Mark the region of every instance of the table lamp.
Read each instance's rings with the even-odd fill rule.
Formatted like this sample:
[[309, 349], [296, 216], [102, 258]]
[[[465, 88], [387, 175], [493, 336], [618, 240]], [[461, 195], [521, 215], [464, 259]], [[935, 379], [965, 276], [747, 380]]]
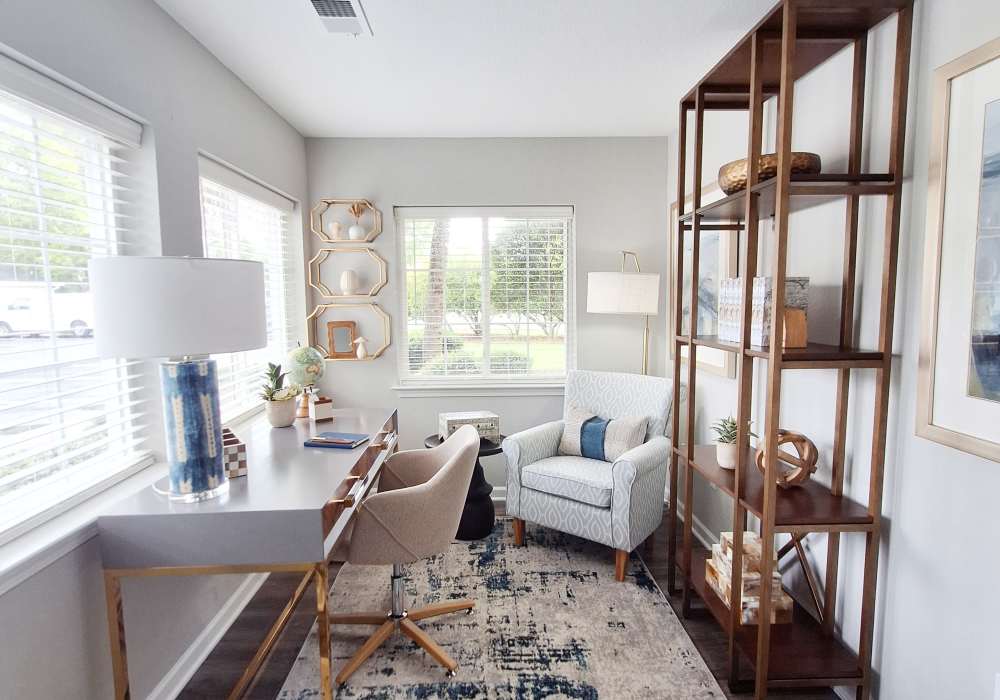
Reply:
[[[649, 316], [658, 314], [659, 286], [659, 273], [641, 273], [637, 255], [630, 251], [622, 251], [621, 267], [619, 272], [588, 272], [587, 312], [592, 313], [619, 314], [643, 314], [645, 318], [643, 338], [642, 373], [648, 375]], [[635, 272], [626, 272], [625, 267], [630, 256], [635, 264]]]
[[263, 264], [252, 261], [209, 258], [118, 256], [92, 259], [88, 264], [95, 317], [95, 344], [99, 358], [166, 358], [160, 366], [167, 460], [169, 467], [169, 496], [173, 501], [194, 502], [215, 498], [229, 491], [223, 463], [219, 393], [216, 363], [206, 355], [259, 348], [267, 345]]

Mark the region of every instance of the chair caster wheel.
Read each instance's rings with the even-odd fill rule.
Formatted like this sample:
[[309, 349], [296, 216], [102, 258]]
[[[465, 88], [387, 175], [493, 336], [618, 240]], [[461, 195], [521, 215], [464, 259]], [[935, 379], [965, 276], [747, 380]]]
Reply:
[[448, 669], [445, 674], [447, 678], [454, 678], [456, 675], [456, 670], [454, 669]]

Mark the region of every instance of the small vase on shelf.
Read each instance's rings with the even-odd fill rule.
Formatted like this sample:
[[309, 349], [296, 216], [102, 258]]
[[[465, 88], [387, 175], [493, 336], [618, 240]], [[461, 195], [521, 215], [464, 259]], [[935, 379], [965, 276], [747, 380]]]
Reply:
[[360, 224], [360, 218], [365, 210], [361, 204], [356, 202], [351, 205], [349, 209], [350, 214], [354, 217], [354, 223], [348, 230], [348, 236], [350, 240], [355, 241], [364, 240], [366, 236], [364, 228]]
[[343, 240], [343, 227], [340, 221], [333, 220], [329, 222], [327, 227], [330, 240]]
[[358, 276], [355, 270], [351, 269], [347, 269], [342, 272], [340, 278], [340, 284], [341, 294], [345, 296], [354, 295], [358, 293]]

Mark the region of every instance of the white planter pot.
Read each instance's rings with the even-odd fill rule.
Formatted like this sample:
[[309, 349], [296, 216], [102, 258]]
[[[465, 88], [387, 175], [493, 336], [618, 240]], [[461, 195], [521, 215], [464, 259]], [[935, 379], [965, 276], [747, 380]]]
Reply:
[[358, 293], [358, 276], [355, 270], [351, 269], [348, 269], [343, 271], [340, 277], [340, 284], [341, 294], [346, 295], [354, 295]]
[[265, 407], [267, 418], [273, 427], [287, 427], [293, 425], [296, 418], [296, 413], [297, 407], [296, 396], [288, 399], [277, 401], [265, 401]]
[[717, 442], [716, 447], [717, 461], [720, 467], [731, 470], [736, 468], [737, 462], [737, 451], [735, 443], [721, 443]]
[[365, 231], [363, 227], [359, 224], [354, 224], [349, 228], [348, 233], [349, 239], [355, 241], [363, 240], [365, 237]]

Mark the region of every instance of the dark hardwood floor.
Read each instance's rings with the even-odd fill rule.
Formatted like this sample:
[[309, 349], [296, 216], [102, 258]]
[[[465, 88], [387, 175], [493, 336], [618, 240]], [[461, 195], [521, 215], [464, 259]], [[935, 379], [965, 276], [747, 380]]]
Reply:
[[[179, 697], [186, 700], [225, 698], [238, 679], [268, 630], [300, 581], [302, 575], [295, 573], [271, 575], [195, 674]], [[275, 698], [292, 666], [314, 620], [314, 595], [307, 594], [295, 612], [253, 687], [246, 697], [263, 700]], [[687, 632], [729, 698], [752, 698], [752, 692], [732, 693], [726, 684], [727, 662], [727, 638], [707, 610], [694, 609], [688, 619], [681, 616], [680, 599], [678, 595], [669, 600]], [[665, 592], [667, 585], [667, 522], [665, 518], [654, 534], [649, 547], [641, 546], [636, 551], [643, 559], [659, 585]], [[773, 696], [800, 700], [835, 700], [836, 696], [830, 689], [823, 688], [814, 690], [774, 691]], [[335, 578], [340, 565], [331, 565], [331, 581]], [[503, 512], [502, 504], [498, 504], [498, 514]]]

